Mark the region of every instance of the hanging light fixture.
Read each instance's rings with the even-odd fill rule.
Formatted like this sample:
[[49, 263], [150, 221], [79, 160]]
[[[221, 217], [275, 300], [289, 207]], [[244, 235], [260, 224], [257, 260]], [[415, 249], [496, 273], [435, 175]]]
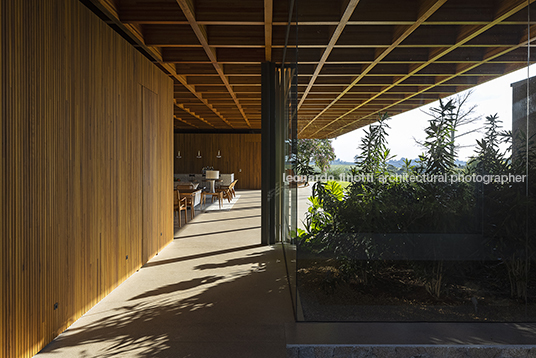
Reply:
[[221, 158], [220, 150], [219, 149], [216, 157], [217, 158]]
[[180, 150], [179, 150], [176, 157], [177, 159], [181, 159], [182, 158]]
[[203, 158], [202, 157], [199, 150], [198, 149], [197, 158], [199, 159]]

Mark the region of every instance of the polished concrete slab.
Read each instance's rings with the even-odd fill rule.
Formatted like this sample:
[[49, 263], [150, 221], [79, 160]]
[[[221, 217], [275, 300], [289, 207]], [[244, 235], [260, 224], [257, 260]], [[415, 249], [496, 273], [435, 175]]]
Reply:
[[110, 294], [40, 352], [37, 357], [249, 357], [286, 357], [285, 325], [294, 321], [281, 246], [269, 247], [260, 245], [260, 191], [239, 191], [240, 197], [231, 210], [198, 213], [194, 219], [181, 228], [175, 227], [175, 240], [136, 273]]

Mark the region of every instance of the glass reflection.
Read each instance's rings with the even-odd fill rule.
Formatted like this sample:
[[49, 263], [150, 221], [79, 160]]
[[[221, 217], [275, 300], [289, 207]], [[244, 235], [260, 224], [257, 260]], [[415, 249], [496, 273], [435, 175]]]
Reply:
[[[485, 113], [486, 108], [473, 107], [470, 94], [465, 93], [433, 103], [425, 112], [426, 124], [419, 142], [421, 154], [415, 159], [396, 159], [390, 149], [390, 124], [397, 120], [382, 112], [376, 122], [363, 131], [353, 166], [333, 181], [316, 178], [305, 217], [305, 228], [298, 237], [298, 290], [305, 320], [318, 321], [532, 321], [536, 320], [535, 291], [536, 282], [534, 258], [536, 245], [532, 224], [536, 219], [533, 179], [536, 161], [533, 144], [534, 128], [534, 102], [531, 98], [536, 82], [532, 77], [511, 84], [513, 105], [501, 113]], [[460, 157], [462, 136], [473, 140], [470, 156]], [[482, 96], [475, 91], [477, 100]]]

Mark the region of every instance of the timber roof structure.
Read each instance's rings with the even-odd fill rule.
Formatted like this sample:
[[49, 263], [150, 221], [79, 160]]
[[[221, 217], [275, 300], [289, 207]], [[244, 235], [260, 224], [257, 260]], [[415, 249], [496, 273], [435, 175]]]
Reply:
[[175, 119], [176, 131], [258, 131], [261, 127], [261, 63], [267, 61], [281, 63], [289, 28], [285, 62], [298, 62], [298, 130], [300, 138], [332, 138], [373, 122], [384, 112], [394, 115], [413, 109], [524, 67], [536, 58], [536, 53], [528, 60], [527, 45], [536, 37], [536, 10], [530, 5], [530, 18], [535, 20], [529, 23], [528, 4], [534, 0], [300, 0], [289, 24], [290, 0], [85, 0], [111, 25], [174, 79]]

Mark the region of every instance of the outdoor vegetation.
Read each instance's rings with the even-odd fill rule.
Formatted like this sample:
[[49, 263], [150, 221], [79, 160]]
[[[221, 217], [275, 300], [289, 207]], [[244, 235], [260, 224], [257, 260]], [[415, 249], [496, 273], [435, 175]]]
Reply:
[[532, 178], [536, 162], [534, 151], [528, 151], [526, 142], [533, 143], [523, 132], [502, 132], [500, 119], [496, 114], [487, 116], [474, 156], [463, 168], [456, 165], [457, 151], [456, 140], [460, 135], [460, 128], [471, 119], [472, 109], [464, 111], [465, 98], [440, 101], [439, 107], [430, 109], [426, 138], [421, 144], [424, 150], [417, 160], [405, 160], [403, 167], [396, 172], [387, 164], [392, 157], [388, 144], [389, 117], [385, 112], [364, 134], [353, 166], [347, 170], [355, 180], [346, 185], [333, 181], [315, 182], [305, 223], [306, 229], [298, 231], [298, 284], [306, 318], [316, 320], [356, 320], [519, 321], [536, 319], [534, 264], [534, 230], [528, 229], [536, 220], [535, 205], [532, 194], [535, 190]]
[[298, 175], [309, 176], [326, 172], [330, 167], [330, 162], [335, 159], [335, 152], [330, 139], [298, 139], [298, 145], [296, 163], [297, 173]]

